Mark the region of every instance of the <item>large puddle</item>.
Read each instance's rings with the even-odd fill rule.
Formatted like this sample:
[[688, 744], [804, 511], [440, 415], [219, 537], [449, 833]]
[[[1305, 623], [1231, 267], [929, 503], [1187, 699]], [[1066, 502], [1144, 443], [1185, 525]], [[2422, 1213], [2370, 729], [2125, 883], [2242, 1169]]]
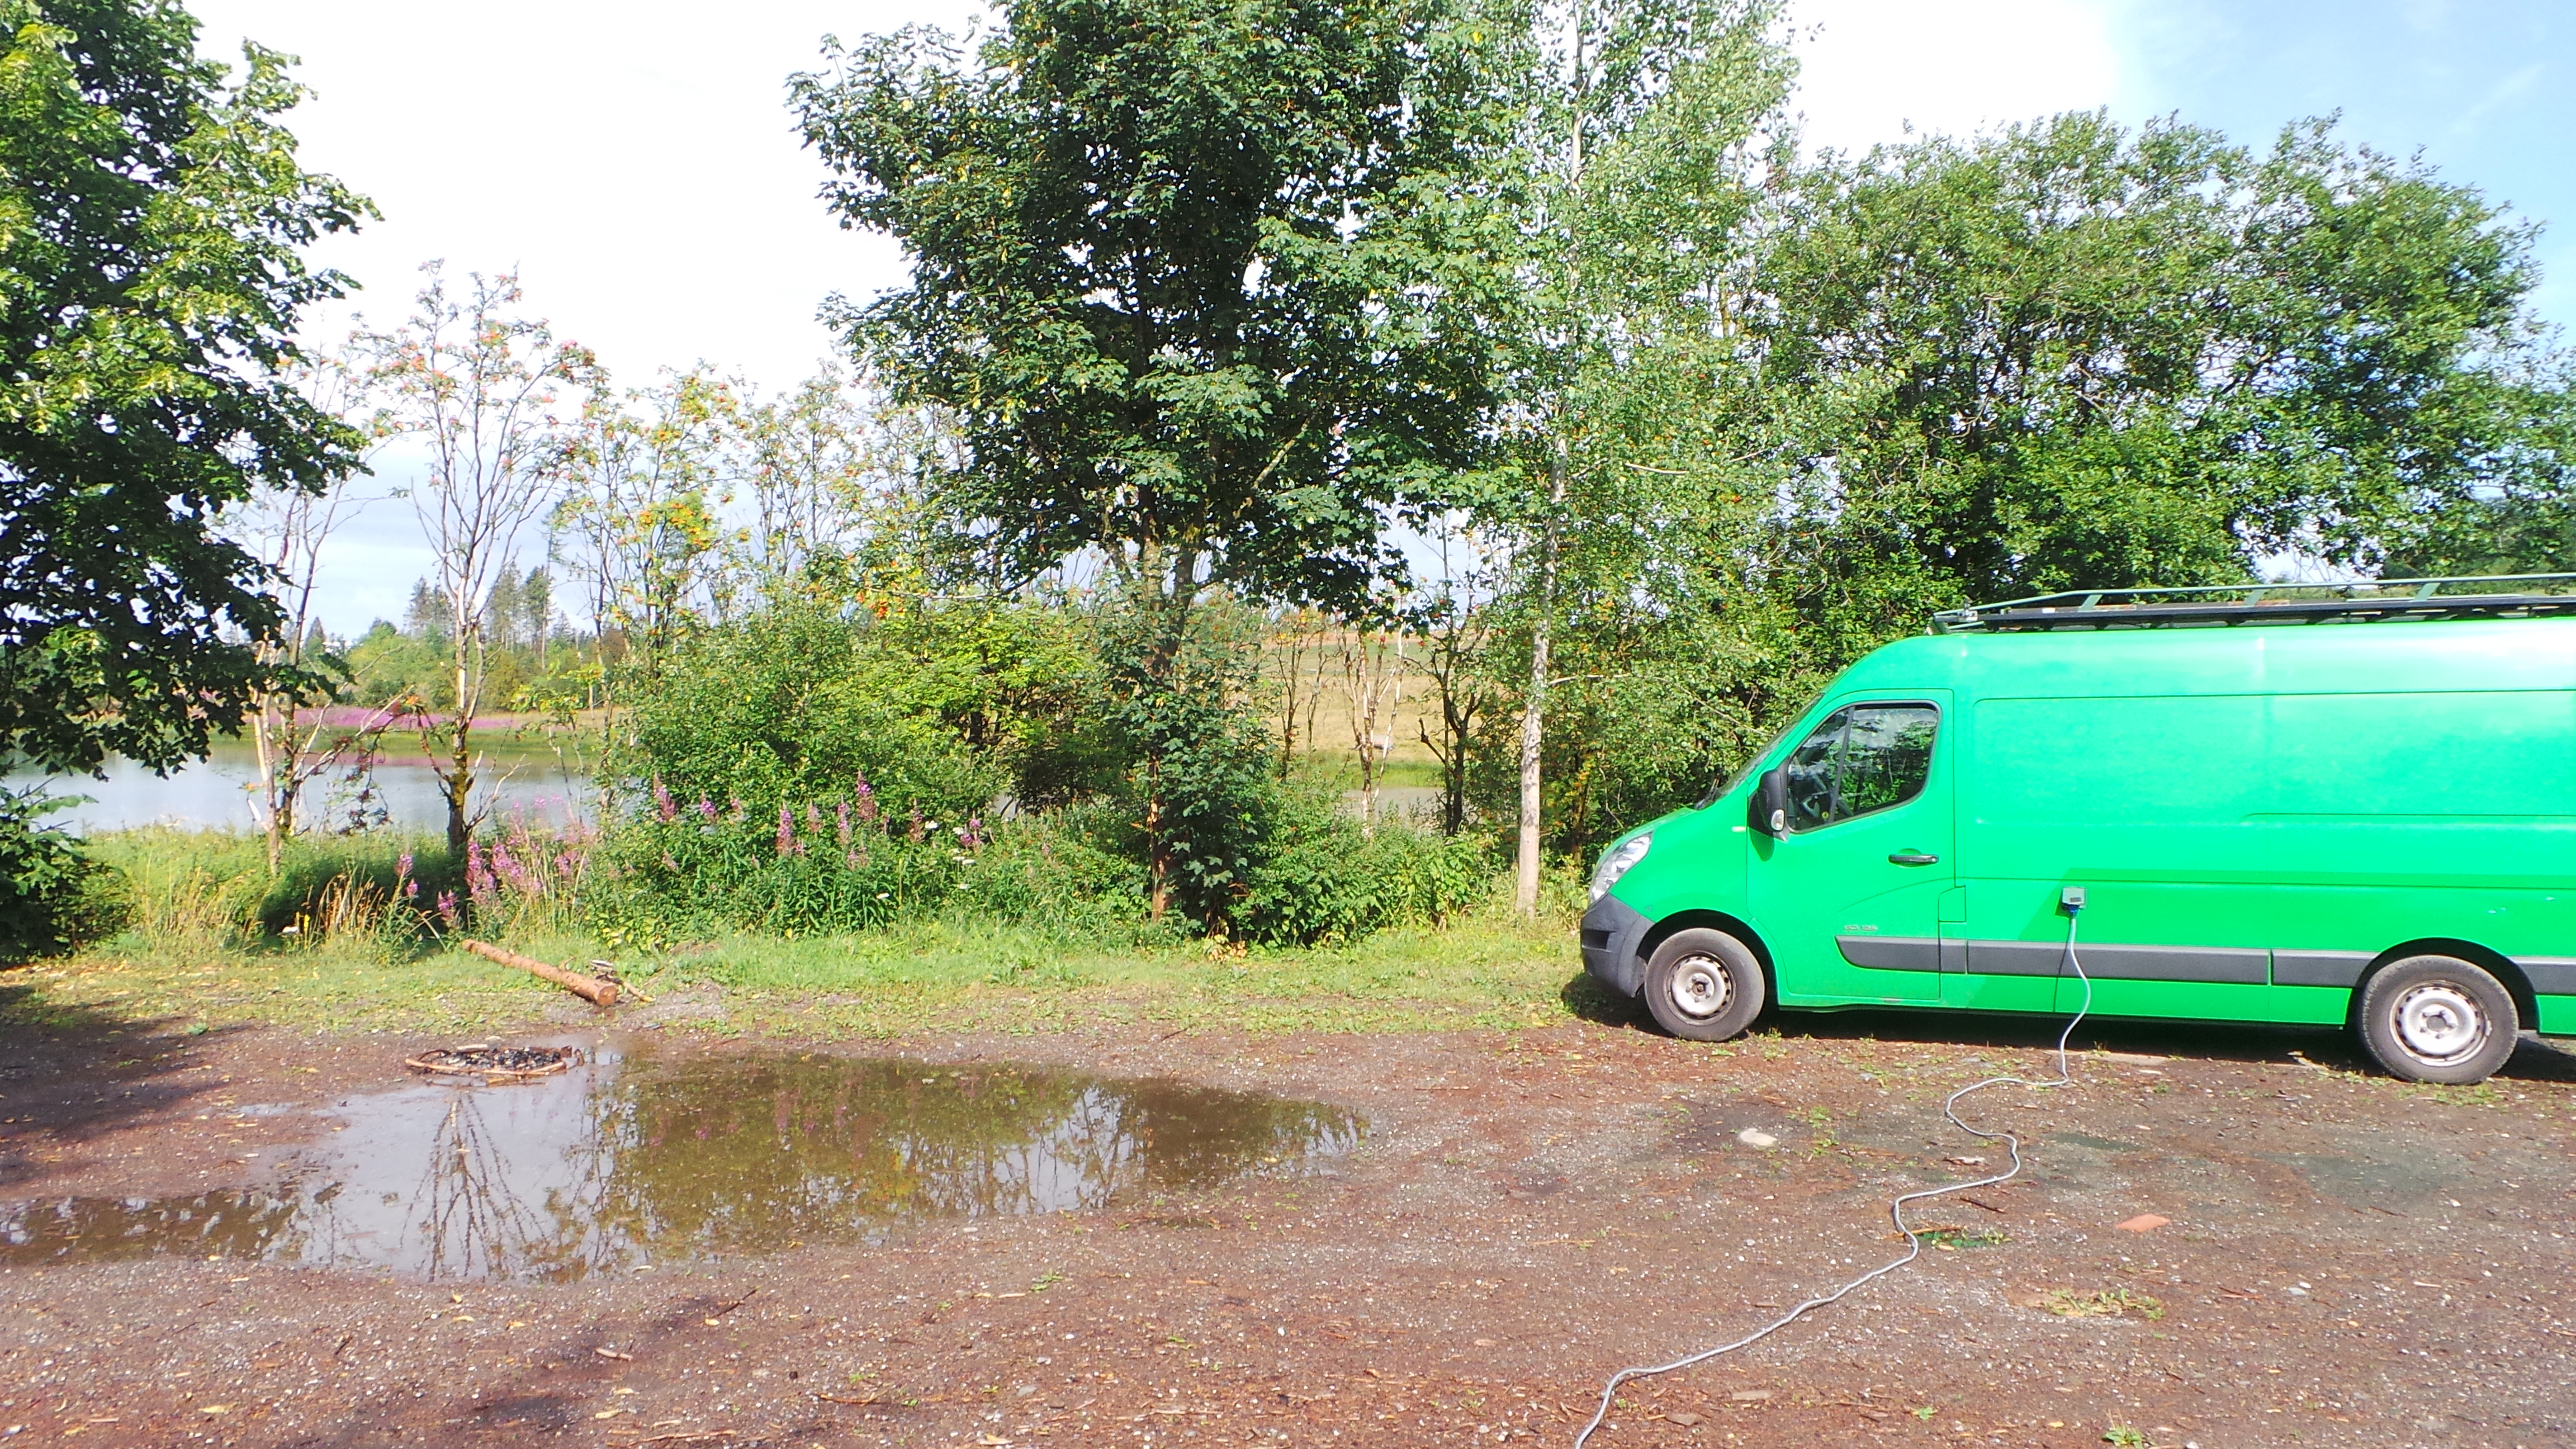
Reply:
[[1365, 1131], [1359, 1117], [1320, 1103], [1038, 1068], [730, 1052], [696, 1054], [637, 1048], [622, 1057], [604, 1048], [566, 1075], [523, 1085], [468, 1087], [427, 1084], [345, 1099], [329, 1113], [347, 1125], [297, 1153], [274, 1184], [164, 1199], [73, 1198], [0, 1208], [0, 1262], [14, 1264], [153, 1254], [386, 1269], [430, 1278], [555, 1278], [811, 1244], [873, 1242], [911, 1220], [1022, 1215], [1107, 1207], [1347, 1152]]

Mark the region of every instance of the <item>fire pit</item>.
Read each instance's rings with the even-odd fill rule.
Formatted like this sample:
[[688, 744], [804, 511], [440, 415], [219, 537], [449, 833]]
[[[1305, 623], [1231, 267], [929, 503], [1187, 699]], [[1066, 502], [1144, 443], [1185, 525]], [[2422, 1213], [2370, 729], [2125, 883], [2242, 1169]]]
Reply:
[[450, 1048], [432, 1049], [404, 1061], [408, 1068], [437, 1075], [482, 1077], [490, 1081], [528, 1080], [565, 1072], [579, 1055], [575, 1047], [512, 1047], [476, 1043]]

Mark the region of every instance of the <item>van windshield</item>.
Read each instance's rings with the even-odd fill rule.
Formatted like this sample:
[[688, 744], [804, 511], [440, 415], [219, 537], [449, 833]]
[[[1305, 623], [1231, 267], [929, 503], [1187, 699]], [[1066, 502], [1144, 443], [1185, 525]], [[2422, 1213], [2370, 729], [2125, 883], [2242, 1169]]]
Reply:
[[1735, 771], [1714, 786], [1691, 807], [1696, 810], [1707, 808], [1733, 791], [1749, 777], [1763, 760], [1770, 757], [1784, 745], [1795, 728], [1816, 702], [1812, 697], [1808, 702], [1789, 714], [1778, 731], [1760, 747], [1747, 756]]

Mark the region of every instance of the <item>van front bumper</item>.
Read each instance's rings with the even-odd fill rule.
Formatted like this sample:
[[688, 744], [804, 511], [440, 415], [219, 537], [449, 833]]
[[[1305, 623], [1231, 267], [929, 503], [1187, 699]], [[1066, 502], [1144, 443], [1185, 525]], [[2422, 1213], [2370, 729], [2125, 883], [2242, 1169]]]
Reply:
[[1606, 895], [1587, 910], [1580, 923], [1581, 950], [1587, 972], [1623, 996], [1634, 997], [1642, 990], [1642, 964], [1638, 947], [1651, 922], [1613, 895]]

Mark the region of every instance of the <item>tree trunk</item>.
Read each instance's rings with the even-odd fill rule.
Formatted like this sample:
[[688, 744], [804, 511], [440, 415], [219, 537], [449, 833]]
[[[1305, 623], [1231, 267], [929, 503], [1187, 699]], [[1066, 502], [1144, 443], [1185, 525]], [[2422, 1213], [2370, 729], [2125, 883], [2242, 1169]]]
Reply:
[[451, 769], [441, 772], [448, 813], [446, 833], [451, 863], [464, 861], [469, 833], [467, 807], [473, 782], [470, 738], [474, 703], [469, 692], [471, 673], [468, 651], [472, 642], [463, 627], [457, 631], [456, 712], [452, 727]]
[[1553, 604], [1559, 548], [1558, 518], [1566, 498], [1570, 458], [1561, 420], [1551, 462], [1548, 512], [1542, 543], [1536, 613], [1533, 626], [1530, 680], [1522, 722], [1519, 765], [1520, 815], [1516, 862], [1516, 906], [1523, 915], [1535, 915], [1540, 881], [1542, 829], [1542, 756], [1544, 712], [1549, 683]]
[[1550, 629], [1544, 600], [1533, 633], [1530, 683], [1521, 728], [1519, 771], [1520, 814], [1516, 861], [1516, 906], [1523, 915], [1535, 915], [1540, 879], [1543, 717], [1549, 667]]

